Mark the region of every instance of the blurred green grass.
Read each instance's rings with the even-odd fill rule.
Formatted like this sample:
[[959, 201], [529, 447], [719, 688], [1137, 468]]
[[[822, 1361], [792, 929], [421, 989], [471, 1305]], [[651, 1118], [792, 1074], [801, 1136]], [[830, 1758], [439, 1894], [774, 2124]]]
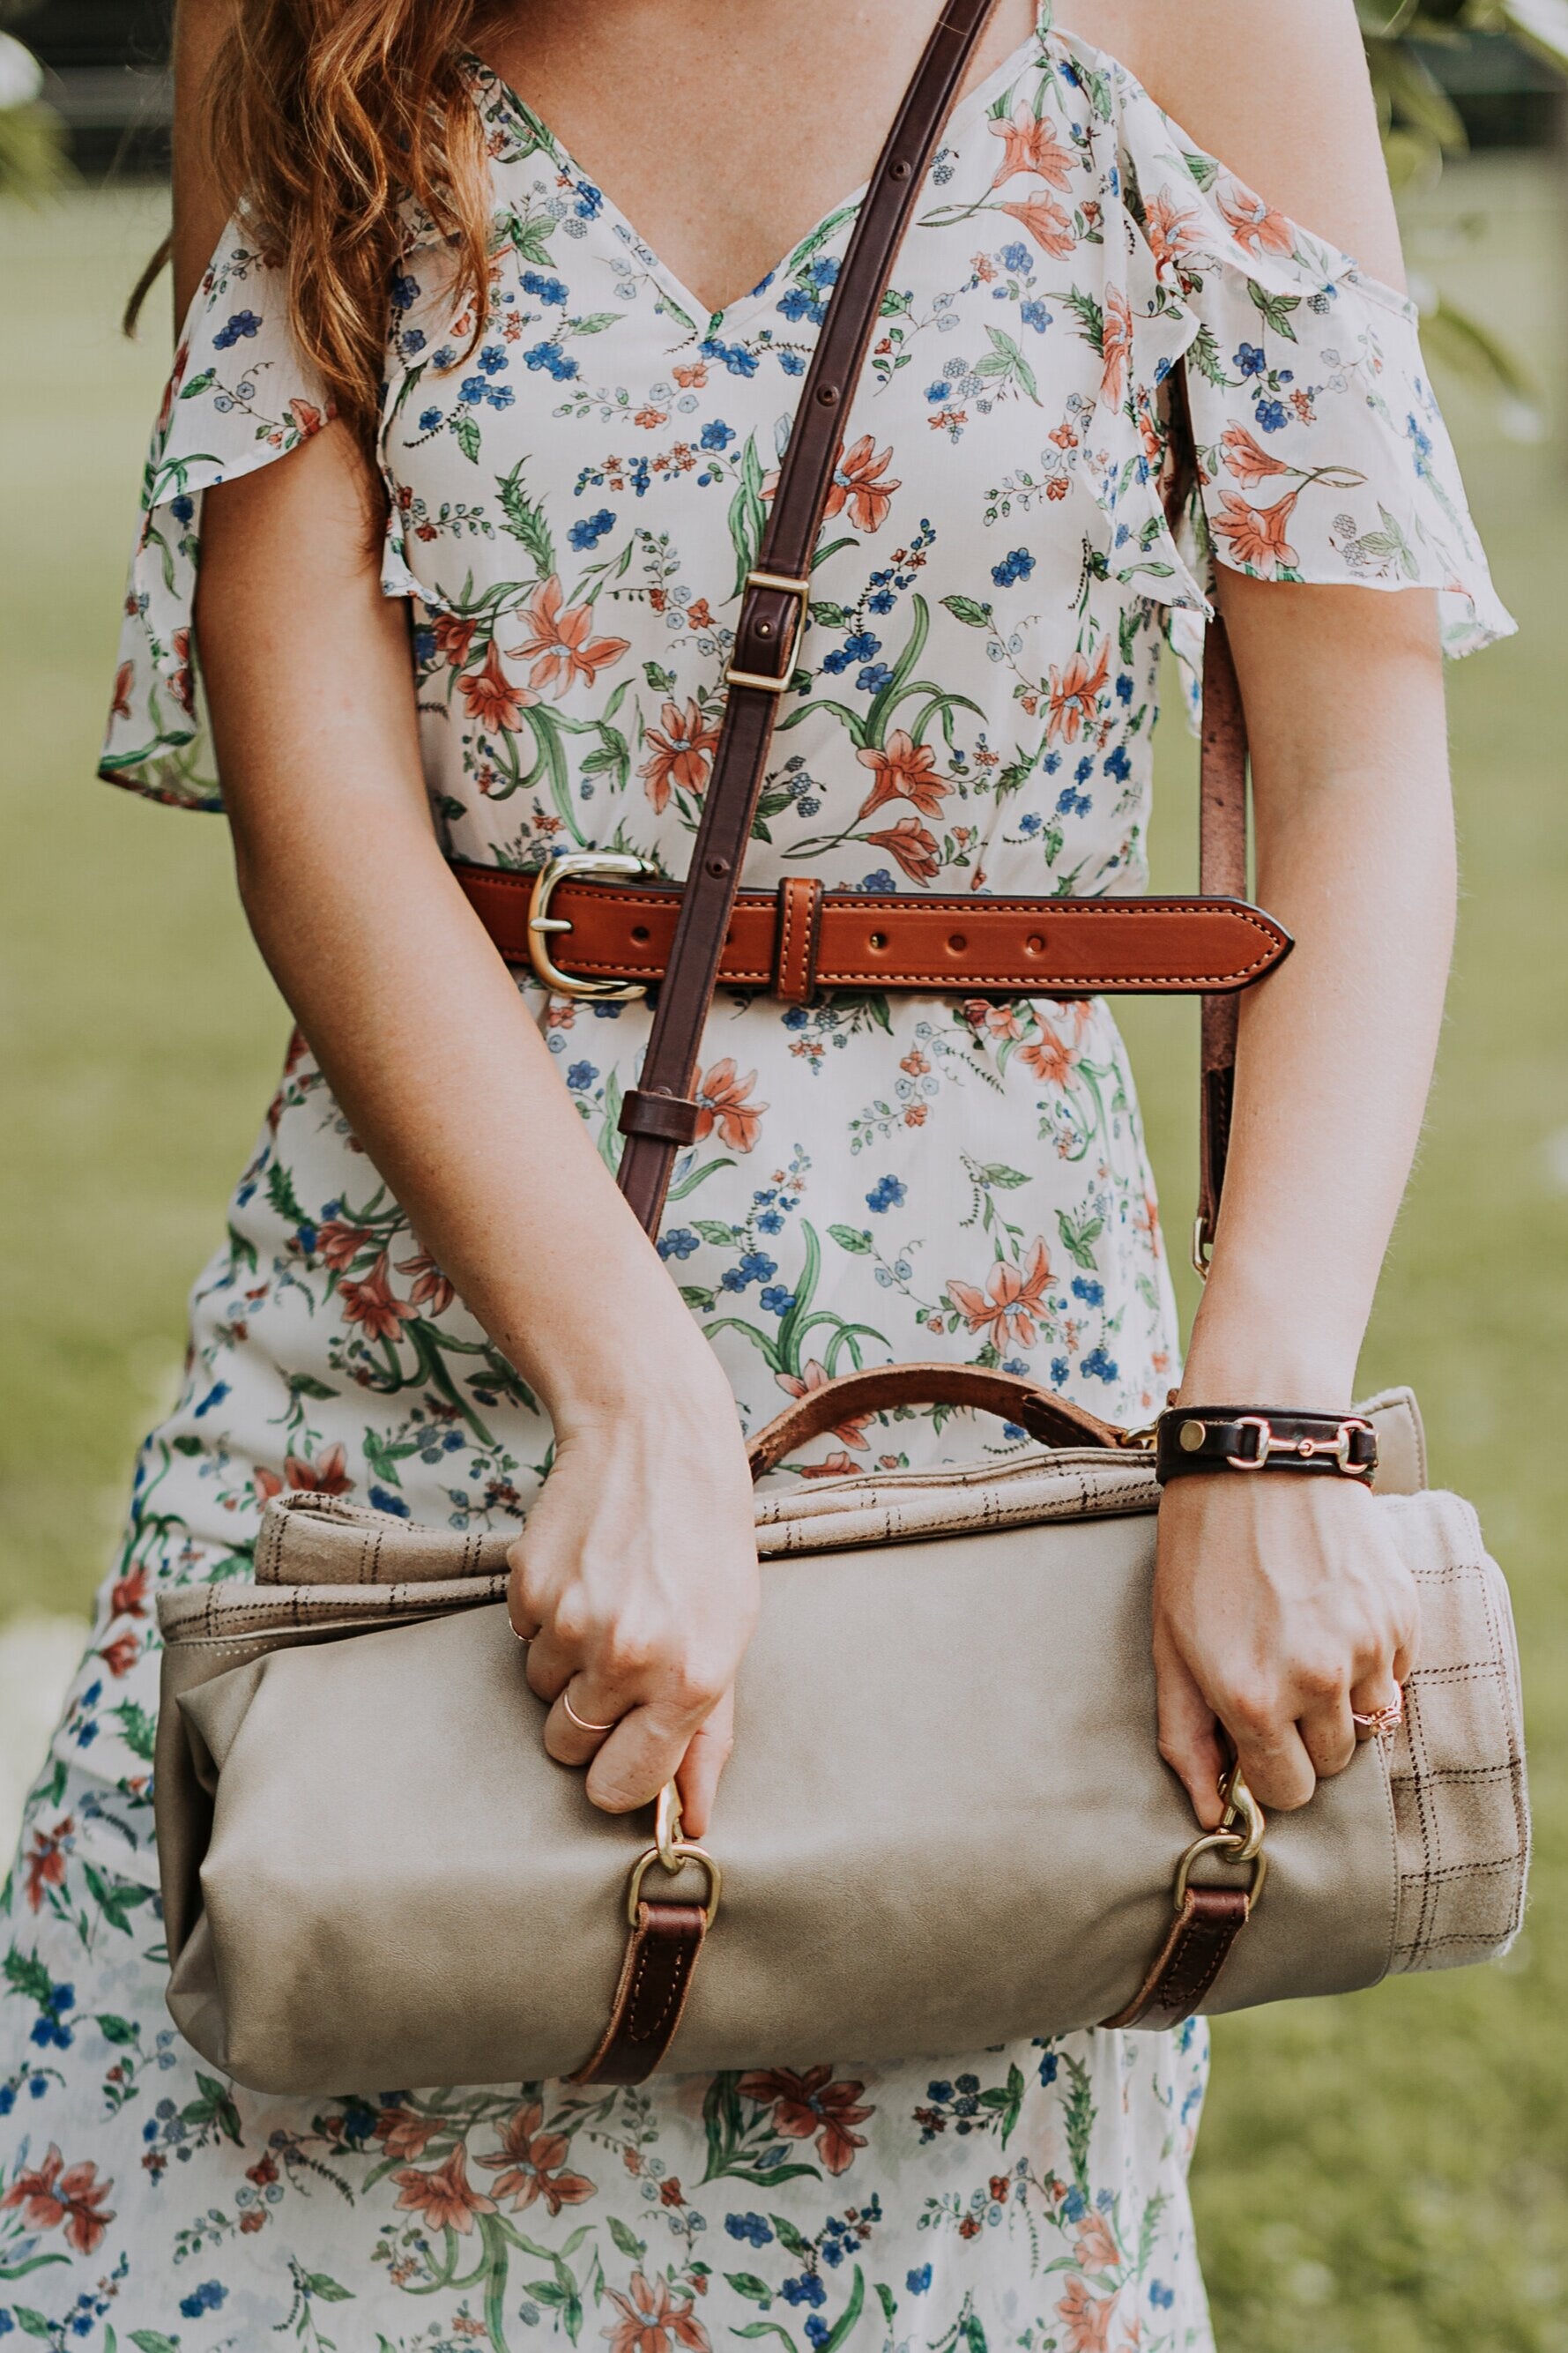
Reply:
[[[1505, 446], [1480, 398], [1445, 385], [1478, 511], [1523, 637], [1454, 673], [1453, 727], [1467, 891], [1454, 994], [1428, 1133], [1368, 1342], [1363, 1385], [1414, 1380], [1428, 1418], [1436, 1476], [1473, 1496], [1515, 1588], [1530, 1693], [1538, 1859], [1528, 1932], [1508, 1966], [1222, 2022], [1194, 2186], [1222, 2353], [1568, 2353], [1568, 1661], [1556, 1539], [1568, 1516], [1568, 1042], [1563, 1018], [1568, 829], [1560, 748], [1568, 731], [1568, 649], [1563, 635], [1568, 497], [1561, 445]], [[185, 1288], [221, 1232], [224, 1203], [269, 1092], [288, 1023], [239, 919], [221, 825], [153, 808], [89, 783], [109, 679], [138, 470], [166, 357], [156, 315], [140, 349], [117, 338], [115, 301], [161, 227], [155, 193], [74, 195], [39, 215], [0, 210], [0, 307], [14, 331], [0, 352], [0, 492], [12, 551], [0, 583], [0, 770], [5, 854], [0, 860], [0, 1607], [85, 1608], [121, 1514], [132, 1447], [177, 1378]], [[1453, 174], [1416, 224], [1417, 238], [1445, 246], [1444, 283], [1525, 350], [1557, 396], [1564, 379], [1562, 197], [1546, 167], [1504, 162]], [[1184, 1234], [1192, 1190], [1194, 1025], [1189, 1009], [1149, 1006], [1128, 1019], [1174, 1246]], [[1163, 735], [1157, 858], [1166, 887], [1188, 887], [1193, 827], [1191, 749], [1174, 724]], [[1458, 226], [1476, 207], [1486, 226], [1467, 244]]]

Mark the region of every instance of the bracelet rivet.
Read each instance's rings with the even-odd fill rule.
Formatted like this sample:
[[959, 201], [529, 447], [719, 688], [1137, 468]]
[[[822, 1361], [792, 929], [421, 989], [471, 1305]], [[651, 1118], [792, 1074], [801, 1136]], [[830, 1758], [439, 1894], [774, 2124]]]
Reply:
[[1205, 1428], [1203, 1423], [1194, 1419], [1188, 1419], [1181, 1425], [1178, 1434], [1178, 1441], [1184, 1451], [1191, 1453], [1200, 1451], [1205, 1442]]

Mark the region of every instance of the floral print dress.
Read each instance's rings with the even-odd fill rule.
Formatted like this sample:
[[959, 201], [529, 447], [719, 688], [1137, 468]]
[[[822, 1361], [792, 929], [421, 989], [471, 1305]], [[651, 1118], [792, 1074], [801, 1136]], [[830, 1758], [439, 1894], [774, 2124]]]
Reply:
[[[812, 2070], [660, 2080], [649, 2088], [327, 2086], [311, 2101], [260, 2098], [199, 2065], [165, 2016], [150, 1790], [160, 1586], [242, 1574], [268, 1498], [311, 1488], [459, 1529], [516, 1523], [548, 1468], [549, 1427], [418, 1242], [296, 1039], [216, 1253], [195, 1285], [185, 1388], [142, 1452], [126, 1541], [28, 1813], [0, 1926], [0, 2327], [49, 2344], [201, 2353], [273, 2343], [392, 2353], [554, 2341], [646, 2353], [779, 2338], [787, 2351], [1187, 2353], [1210, 2345], [1184, 2182], [1205, 2082], [1205, 2034], [1089, 2034], [872, 2068], [831, 2051]], [[1037, 33], [953, 113], [887, 297], [823, 527], [810, 626], [780, 724], [745, 879], [921, 892], [1135, 892], [1142, 884], [1161, 643], [1200, 635], [1215, 561], [1269, 578], [1436, 588], [1455, 652], [1504, 631], [1404, 301], [1268, 207], [1177, 131], [1119, 64], [1041, 18]], [[431, 807], [451, 854], [525, 870], [579, 845], [619, 849], [680, 876], [710, 776], [737, 600], [858, 199], [836, 206], [744, 300], [707, 314], [522, 101], [471, 61], [493, 167], [493, 254], [485, 315], [455, 314], [443, 245], [416, 211], [391, 291], [384, 426], [386, 594], [406, 601]], [[660, 1250], [752, 1427], [834, 1372], [914, 1356], [1009, 1366], [1118, 1419], [1146, 1415], [1174, 1376], [1176, 1333], [1131, 1079], [1105, 1008], [865, 994], [800, 1008], [721, 997], [710, 1023], [698, 1139], [679, 1162]], [[321, 396], [290, 347], [279, 287], [236, 224], [194, 302], [151, 451], [103, 775], [177, 807], [221, 806], [198, 719], [190, 611], [205, 487], [282, 459], [324, 421]], [[555, 999], [522, 980], [567, 1088], [606, 1158], [647, 1031], [647, 1008]], [[779, 1475], [956, 1459], [1012, 1441], [958, 1415], [850, 1419]], [[1186, 529], [1173, 536], [1158, 497], [1171, 365], [1185, 355], [1205, 478]]]

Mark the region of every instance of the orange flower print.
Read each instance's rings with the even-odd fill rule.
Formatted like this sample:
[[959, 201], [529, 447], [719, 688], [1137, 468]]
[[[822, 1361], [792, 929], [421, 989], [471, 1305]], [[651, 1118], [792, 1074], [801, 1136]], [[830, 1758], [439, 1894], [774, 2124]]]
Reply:
[[800, 1475], [807, 1480], [850, 1475], [861, 1468], [847, 1451], [840, 1448], [819, 1464], [800, 1466]]
[[345, 1446], [340, 1442], [329, 1449], [318, 1464], [312, 1465], [308, 1459], [291, 1454], [285, 1461], [285, 1478], [290, 1491], [300, 1493], [316, 1493], [330, 1496], [340, 1496], [351, 1491], [355, 1482], [347, 1472]]
[[136, 1635], [127, 1632], [117, 1637], [99, 1650], [96, 1654], [104, 1663], [112, 1676], [119, 1680], [128, 1673], [141, 1654], [141, 1642]]
[[677, 385], [683, 389], [700, 389], [706, 385], [707, 378], [707, 370], [705, 362], [700, 362], [690, 364], [675, 366], [672, 372]]
[[847, 450], [841, 454], [824, 512], [826, 517], [834, 517], [847, 505], [854, 528], [870, 535], [881, 528], [890, 512], [891, 493], [902, 487], [900, 479], [886, 479], [886, 469], [892, 456], [891, 448], [875, 454], [872, 436], [865, 434]]
[[757, 1077], [754, 1071], [738, 1080], [733, 1058], [726, 1058], [714, 1065], [699, 1082], [695, 1098], [700, 1107], [695, 1139], [701, 1141], [717, 1130], [721, 1142], [730, 1149], [745, 1155], [753, 1149], [767, 1104], [749, 1103], [746, 1098]]
[[[793, 1398], [799, 1398], [826, 1386], [829, 1377], [820, 1361], [813, 1359], [806, 1362], [803, 1377], [781, 1371], [775, 1377], [778, 1386]], [[868, 1443], [863, 1433], [873, 1416], [868, 1413], [849, 1417], [834, 1426], [832, 1433], [847, 1446], [864, 1451]]]
[[149, 1616], [146, 1599], [150, 1577], [145, 1563], [140, 1563], [110, 1587], [110, 1613], [111, 1618], [129, 1617], [134, 1620]]
[[704, 791], [719, 739], [717, 727], [706, 722], [696, 700], [689, 698], [684, 712], [673, 701], [663, 703], [661, 729], [649, 728], [646, 734], [651, 754], [639, 771], [648, 799], [657, 813], [662, 814], [668, 805], [673, 786], [698, 797]]
[[914, 818], [905, 816], [893, 828], [870, 834], [866, 838], [870, 844], [889, 852], [911, 880], [923, 882], [933, 879], [940, 870], [938, 845], [933, 836]]
[[1118, 288], [1107, 289], [1103, 311], [1101, 396], [1110, 406], [1119, 406], [1122, 398], [1127, 364], [1131, 348], [1133, 321], [1128, 295]]
[[1019, 1058], [1043, 1083], [1062, 1088], [1067, 1084], [1078, 1058], [1076, 1053], [1050, 1025], [1041, 1020], [1039, 1036], [1019, 1048]]
[[1271, 455], [1245, 427], [1234, 424], [1226, 427], [1222, 438], [1226, 467], [1244, 485], [1250, 487], [1266, 479], [1289, 472], [1290, 469], [1286, 463]]
[[416, 1306], [426, 1306], [433, 1316], [442, 1315], [455, 1298], [455, 1288], [428, 1253], [420, 1252], [412, 1258], [397, 1262], [397, 1271], [415, 1278], [410, 1295], [411, 1303]]
[[1296, 241], [1294, 227], [1285, 215], [1271, 207], [1249, 187], [1229, 174], [1222, 174], [1215, 192], [1219, 207], [1240, 245], [1252, 253], [1267, 252], [1286, 258], [1294, 255]]
[[1196, 214], [1185, 208], [1178, 208], [1167, 193], [1162, 192], [1148, 204], [1144, 222], [1145, 233], [1157, 267], [1163, 269], [1172, 262], [1180, 262], [1199, 242], [1199, 225]]
[[614, 2353], [669, 2353], [672, 2343], [689, 2348], [689, 2353], [710, 2353], [710, 2341], [704, 2327], [694, 2316], [692, 2300], [677, 2303], [663, 2277], [651, 2284], [640, 2270], [632, 2274], [626, 2294], [609, 2290], [610, 2300], [621, 2316], [600, 2332]]
[[1074, 2246], [1074, 2258], [1080, 2270], [1089, 2274], [1115, 2269], [1121, 2262], [1121, 2251], [1104, 2214], [1097, 2209], [1090, 2209], [1078, 2232]]
[[431, 2230], [451, 2229], [462, 2235], [471, 2234], [474, 2216], [496, 2211], [495, 2201], [475, 2190], [468, 2181], [463, 2147], [458, 2145], [440, 2167], [427, 2172], [412, 2168], [404, 2168], [393, 2176], [401, 2191], [397, 2208], [420, 2212]]
[[69, 1845], [74, 1836], [74, 1818], [69, 1816], [59, 1820], [50, 1833], [36, 1829], [32, 1834], [33, 1842], [23, 1857], [26, 1899], [30, 1909], [36, 1913], [41, 1909], [47, 1888], [64, 1885]]
[[803, 2140], [816, 2136], [817, 2154], [831, 2175], [842, 2174], [849, 2168], [856, 2151], [867, 2145], [865, 2138], [849, 2128], [872, 2116], [874, 2109], [858, 2104], [865, 2085], [857, 2079], [832, 2080], [832, 2067], [822, 2063], [804, 2075], [784, 2069], [748, 2073], [738, 2085], [742, 2097], [773, 2106], [773, 2127], [781, 2136]]
[[1077, 242], [1070, 217], [1050, 198], [1042, 194], [1025, 200], [1005, 202], [999, 209], [1017, 221], [1047, 253], [1060, 259], [1073, 254]]
[[1286, 537], [1287, 524], [1300, 494], [1292, 491], [1269, 508], [1253, 508], [1233, 492], [1222, 493], [1222, 513], [1213, 521], [1213, 531], [1228, 543], [1234, 564], [1267, 578], [1273, 576], [1279, 569], [1295, 569], [1298, 556]]
[[592, 686], [599, 670], [628, 651], [629, 641], [624, 638], [589, 638], [595, 615], [589, 604], [563, 608], [563, 592], [558, 576], [552, 575], [533, 591], [523, 608], [532, 634], [512, 651], [515, 658], [532, 660], [530, 682], [534, 689], [547, 688], [559, 698], [579, 679]]
[[174, 631], [172, 646], [175, 665], [170, 678], [171, 690], [181, 708], [189, 715], [194, 715], [195, 692], [195, 673], [192, 658], [192, 631], [188, 627]]
[[434, 637], [437, 649], [444, 660], [458, 670], [465, 664], [478, 624], [473, 618], [440, 614], [434, 622]]
[[368, 1232], [341, 1219], [331, 1219], [321, 1224], [317, 1234], [317, 1248], [325, 1265], [332, 1271], [342, 1272], [374, 1240]]
[[127, 660], [120, 664], [116, 671], [111, 704], [111, 717], [129, 719], [132, 715], [130, 693], [134, 676], [134, 664]]
[[1098, 699], [1107, 683], [1110, 649], [1106, 639], [1092, 670], [1083, 653], [1076, 653], [1064, 668], [1050, 667], [1047, 739], [1077, 743], [1084, 727], [1094, 722]]
[[1083, 2281], [1075, 2278], [1067, 2284], [1066, 2291], [1055, 2309], [1064, 2327], [1063, 2353], [1108, 2353], [1110, 2330], [1117, 2297], [1099, 2297], [1092, 2295]]
[[479, 670], [459, 678], [458, 684], [469, 719], [490, 730], [504, 733], [515, 727], [523, 709], [539, 699], [534, 693], [513, 685], [502, 670], [499, 647], [492, 638]]
[[1043, 1239], [1037, 1237], [1021, 1268], [999, 1261], [991, 1270], [984, 1293], [953, 1278], [947, 1285], [948, 1297], [964, 1318], [971, 1335], [984, 1335], [1004, 1354], [1013, 1343], [1030, 1349], [1037, 1337], [1036, 1319], [1042, 1308], [1050, 1280], [1049, 1264]]
[[374, 2127], [374, 2137], [382, 2142], [386, 2154], [392, 2158], [415, 2158], [423, 2154], [430, 2140], [445, 2128], [446, 2120], [439, 2117], [426, 2118], [403, 2107], [389, 2107], [382, 2110]]
[[391, 1293], [387, 1256], [384, 1251], [364, 1281], [342, 1281], [337, 1291], [346, 1322], [363, 1325], [366, 1338], [396, 1341], [403, 1323], [412, 1318], [416, 1310], [393, 1297]]
[[552, 2219], [559, 2214], [563, 2205], [581, 2203], [595, 2194], [595, 2184], [584, 2176], [563, 2168], [570, 2144], [563, 2134], [542, 2132], [543, 2111], [537, 2101], [517, 2108], [503, 2132], [501, 2149], [479, 2158], [479, 2165], [491, 2168], [505, 2168], [494, 2184], [497, 2200], [511, 2198], [513, 2211], [525, 2208], [542, 2197]]
[[1005, 141], [1004, 153], [992, 185], [994, 189], [1019, 174], [1029, 173], [1041, 176], [1059, 190], [1067, 190], [1075, 160], [1071, 150], [1058, 142], [1047, 121], [1033, 113], [1026, 100], [1019, 100], [1011, 118], [993, 117], [989, 122], [990, 132]]
[[0, 2209], [24, 2208], [26, 2225], [35, 2230], [53, 2229], [64, 2221], [67, 2242], [84, 2256], [92, 2254], [100, 2243], [115, 2212], [103, 2210], [103, 2203], [112, 2188], [112, 2181], [97, 2181], [95, 2163], [83, 2163], [64, 2169], [60, 2149], [51, 2143], [39, 2168], [20, 2171], [0, 2202]]
[[288, 405], [295, 424], [302, 438], [310, 438], [321, 430], [324, 420], [321, 410], [314, 405], [300, 397], [291, 397]]
[[872, 771], [875, 781], [858, 815], [863, 819], [891, 799], [907, 798], [926, 816], [940, 816], [942, 804], [952, 786], [935, 773], [935, 754], [929, 745], [917, 745], [905, 730], [894, 730], [885, 750], [865, 746], [857, 753], [858, 762]]

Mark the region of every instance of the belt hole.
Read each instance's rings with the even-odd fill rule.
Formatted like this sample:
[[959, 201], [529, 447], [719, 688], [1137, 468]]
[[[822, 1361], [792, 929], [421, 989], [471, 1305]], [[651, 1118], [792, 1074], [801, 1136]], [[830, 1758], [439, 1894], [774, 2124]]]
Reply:
[[645, 925], [640, 924], [634, 927], [632, 933], [632, 940], [638, 944], [644, 944], [649, 940], [650, 934], [648, 928]]
[[1036, 934], [1029, 936], [1026, 943], [1026, 952], [1033, 956], [1043, 953], [1046, 944], [1042, 935]]
[[887, 935], [879, 931], [869, 934], [868, 944], [873, 951], [883, 951], [888, 944]]
[[955, 934], [949, 936], [947, 945], [950, 952], [957, 954], [963, 953], [967, 947], [966, 934]]

